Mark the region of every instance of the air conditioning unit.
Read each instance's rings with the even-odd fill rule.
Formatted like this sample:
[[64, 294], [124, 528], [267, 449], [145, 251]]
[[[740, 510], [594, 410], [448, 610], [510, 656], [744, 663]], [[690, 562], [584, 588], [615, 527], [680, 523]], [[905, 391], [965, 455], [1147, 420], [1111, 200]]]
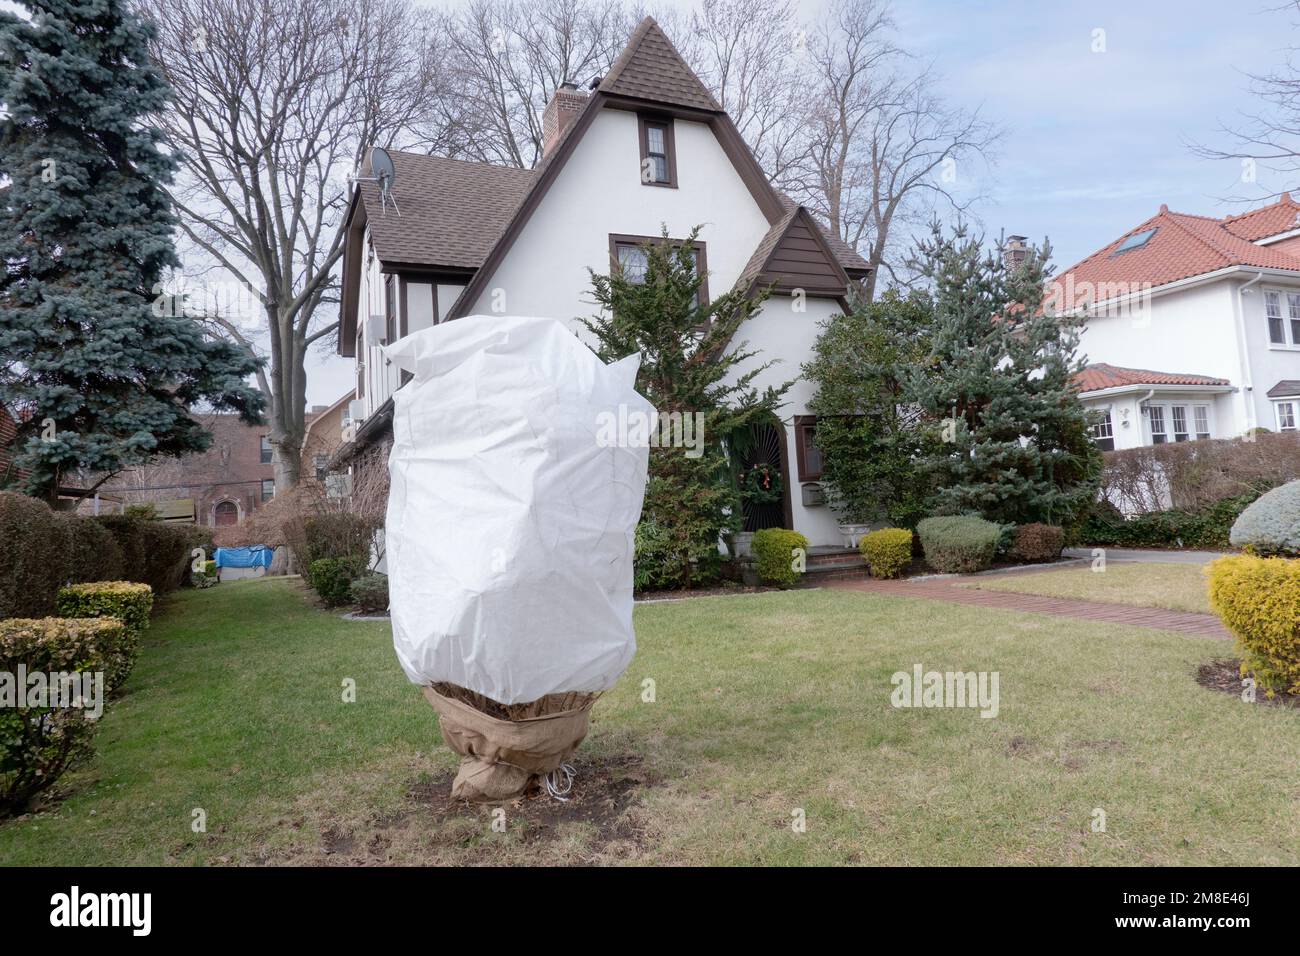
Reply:
[[345, 422], [355, 425], [359, 424], [365, 419], [365, 404], [364, 399], [355, 399], [350, 401], [347, 407], [347, 411]]
[[386, 343], [387, 327], [387, 318], [382, 314], [372, 314], [367, 317], [365, 328], [365, 342], [368, 347], [374, 347]]

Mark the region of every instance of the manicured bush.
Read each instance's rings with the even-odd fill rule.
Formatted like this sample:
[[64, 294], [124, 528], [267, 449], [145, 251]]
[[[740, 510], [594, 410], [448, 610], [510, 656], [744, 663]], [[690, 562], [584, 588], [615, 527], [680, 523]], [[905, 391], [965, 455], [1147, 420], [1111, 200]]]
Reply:
[[379, 573], [368, 573], [351, 582], [350, 588], [352, 600], [359, 605], [361, 609], [367, 612], [378, 613], [387, 612], [389, 605], [388, 575]]
[[39, 617], [50, 613], [58, 588], [66, 582], [68, 544], [66, 539], [65, 526], [43, 501], [12, 492], [0, 492], [0, 617]]
[[107, 688], [112, 691], [121, 686], [131, 671], [137, 658], [140, 642], [149, 625], [154, 596], [151, 588], [146, 584], [122, 581], [74, 584], [59, 590], [56, 602], [56, 612], [62, 618], [117, 618], [125, 627], [122, 637], [110, 652], [106, 652], [104, 662]]
[[895, 528], [885, 528], [868, 533], [860, 539], [859, 548], [869, 567], [870, 574], [876, 578], [895, 578], [912, 563], [913, 534], [910, 530]]
[[93, 520], [70, 513], [55, 512], [56, 521], [62, 525], [66, 541], [66, 580], [71, 583], [122, 580], [124, 573], [122, 552], [111, 532], [101, 524]]
[[[91, 741], [98, 722], [87, 713], [103, 700], [89, 702], [89, 709], [58, 706], [27, 706], [26, 688], [11, 685], [0, 693], [9, 697], [0, 708], [0, 815], [25, 812], [36, 795], [52, 786], [68, 768], [91, 752]], [[105, 657], [113, 653], [126, 628], [115, 618], [85, 619], [17, 619], [0, 620], [0, 672], [16, 676], [21, 665], [28, 674], [92, 673], [103, 670]], [[52, 705], [60, 702], [49, 698], [44, 703]]]
[[145, 562], [144, 519], [125, 515], [102, 515], [93, 519], [110, 532], [122, 554], [123, 568], [122, 576], [124, 580], [143, 581], [142, 575]]
[[1016, 526], [1008, 555], [1012, 560], [1026, 562], [1042, 562], [1055, 561], [1060, 557], [1064, 544], [1064, 530], [1056, 526], [1038, 523]]
[[974, 516], [937, 516], [920, 521], [917, 528], [927, 564], [936, 570], [945, 573], [970, 573], [987, 569], [993, 562], [1002, 534], [1002, 526]]
[[366, 569], [365, 562], [356, 557], [321, 558], [310, 565], [310, 585], [328, 606], [337, 606], [349, 603], [351, 599], [351, 582], [361, 576]]
[[1211, 605], [1236, 637], [1243, 657], [1243, 668], [1254, 676], [1260, 686], [1271, 692], [1300, 693], [1300, 560], [1242, 555], [1217, 559], [1210, 566], [1209, 594]]
[[1252, 492], [1221, 500], [1194, 510], [1173, 509], [1136, 515], [1127, 520], [1110, 502], [1099, 502], [1078, 531], [1078, 543], [1087, 546], [1211, 549], [1230, 548], [1230, 531], [1235, 521], [1258, 496]]
[[1268, 492], [1245, 508], [1232, 526], [1229, 537], [1230, 543], [1260, 555], [1300, 555], [1300, 481], [1293, 481]]
[[305, 550], [303, 565], [309, 568], [318, 560], [333, 558], [359, 558], [368, 564], [379, 525], [373, 517], [350, 513], [336, 513], [312, 516], [304, 520]]
[[766, 583], [787, 586], [794, 584], [801, 576], [810, 544], [805, 536], [795, 531], [777, 528], [759, 530], [754, 534], [752, 549], [755, 560], [755, 569], [760, 579]]

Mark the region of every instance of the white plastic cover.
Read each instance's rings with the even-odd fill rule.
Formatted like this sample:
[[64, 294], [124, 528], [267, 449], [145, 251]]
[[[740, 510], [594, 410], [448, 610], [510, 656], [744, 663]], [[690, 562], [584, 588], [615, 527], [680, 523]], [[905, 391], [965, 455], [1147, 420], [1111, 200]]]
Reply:
[[610, 441], [610, 423], [654, 414], [650, 404], [634, 390], [639, 355], [607, 366], [559, 320], [476, 314], [407, 335], [384, 350], [386, 357], [415, 378], [395, 393], [386, 551], [395, 650], [408, 678], [420, 685], [446, 680], [505, 704], [531, 701], [551, 693], [609, 689], [635, 654], [632, 614], [633, 539], [645, 492], [649, 451], [645, 442]]

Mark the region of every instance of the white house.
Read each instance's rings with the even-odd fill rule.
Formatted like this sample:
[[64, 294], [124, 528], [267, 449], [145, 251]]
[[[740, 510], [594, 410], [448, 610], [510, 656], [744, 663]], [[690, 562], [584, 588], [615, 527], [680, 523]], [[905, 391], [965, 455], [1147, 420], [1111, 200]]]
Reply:
[[[766, 359], [780, 359], [757, 386], [798, 378], [823, 320], [842, 309], [850, 284], [868, 273], [867, 262], [771, 185], [732, 122], [651, 18], [644, 19], [608, 72], [583, 90], [565, 83], [543, 113], [544, 159], [534, 171], [395, 152], [392, 202], [385, 204], [373, 183], [357, 186], [346, 223], [339, 353], [356, 359], [356, 398], [350, 418], [350, 441], [335, 463], [389, 436], [392, 392], [402, 384], [395, 369], [386, 365], [378, 346], [427, 326], [471, 314], [539, 315], [565, 319], [579, 336], [588, 334], [579, 321], [594, 314], [589, 271], [635, 273], [645, 254], [639, 245], [662, 237], [684, 238], [698, 225], [698, 267], [708, 275], [704, 292], [775, 286], [776, 292], [739, 334]], [[806, 414], [813, 387], [801, 379], [789, 394], [782, 421], [763, 431], [750, 463], [776, 468], [782, 474], [783, 504], [747, 509], [746, 530], [780, 525], [802, 531], [815, 546], [841, 543], [834, 515], [819, 500], [820, 459], [811, 441], [814, 421]]]
[[1087, 315], [1080, 348], [1091, 363], [1078, 380], [1084, 402], [1107, 416], [1095, 430], [1096, 441], [1108, 450], [1179, 441], [1238, 436], [1257, 428], [1294, 431], [1300, 418], [1300, 205], [1284, 193], [1279, 201], [1240, 215], [1220, 219], [1172, 212], [1164, 205], [1155, 216], [1063, 273], [1053, 284], [1048, 299], [1058, 309]]

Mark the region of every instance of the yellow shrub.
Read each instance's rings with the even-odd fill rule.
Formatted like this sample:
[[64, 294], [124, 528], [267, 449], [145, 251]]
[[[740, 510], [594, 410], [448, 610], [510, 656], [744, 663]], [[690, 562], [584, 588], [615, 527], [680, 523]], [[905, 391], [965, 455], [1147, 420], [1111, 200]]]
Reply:
[[869, 567], [870, 574], [876, 578], [895, 578], [912, 563], [913, 536], [910, 530], [895, 528], [886, 528], [871, 532], [861, 538], [859, 548]]
[[1300, 693], [1300, 560], [1243, 555], [1217, 559], [1210, 567], [1209, 593], [1211, 605], [1238, 640], [1245, 665], [1266, 690]]

